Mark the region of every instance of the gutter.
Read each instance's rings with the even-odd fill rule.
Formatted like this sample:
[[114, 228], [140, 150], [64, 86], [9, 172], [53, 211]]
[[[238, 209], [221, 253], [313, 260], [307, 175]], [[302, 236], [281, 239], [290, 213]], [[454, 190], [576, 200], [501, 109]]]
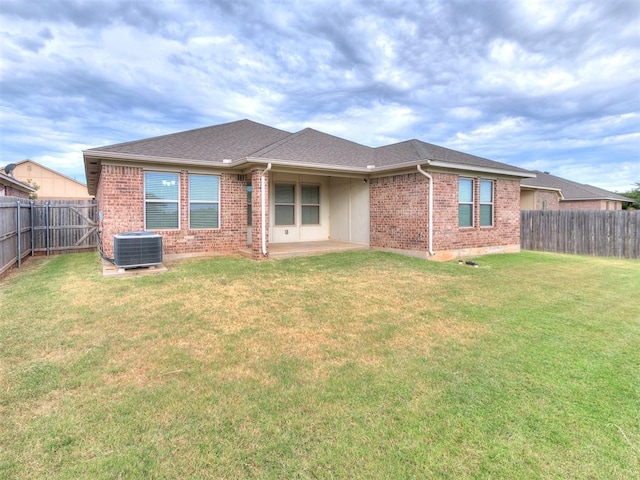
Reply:
[[[417, 169], [421, 174], [428, 178], [429, 182], [428, 214], [429, 215], [428, 228], [428, 251], [429, 255], [435, 255], [435, 252], [433, 250], [433, 178], [430, 174], [423, 170], [418, 163]], [[431, 161], [427, 161], [428, 166]]]
[[261, 228], [262, 250], [263, 255], [266, 256], [268, 255], [267, 249], [266, 238], [266, 214], [265, 205], [266, 201], [265, 196], [265, 175], [272, 169], [272, 164], [268, 163], [267, 167], [261, 174]]
[[522, 170], [516, 171], [493, 167], [475, 166], [471, 165], [450, 163], [436, 160], [429, 160], [428, 164], [433, 167], [437, 167], [448, 168], [454, 170], [459, 170], [477, 172], [487, 173], [525, 178], [535, 178], [536, 174], [535, 173]]

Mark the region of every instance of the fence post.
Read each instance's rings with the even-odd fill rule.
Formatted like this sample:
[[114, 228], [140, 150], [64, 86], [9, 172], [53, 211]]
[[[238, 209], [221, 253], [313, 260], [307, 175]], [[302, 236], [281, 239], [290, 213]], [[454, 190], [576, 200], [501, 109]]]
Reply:
[[16, 211], [16, 222], [17, 228], [16, 226], [17, 234], [17, 265], [19, 269], [21, 266], [21, 207], [19, 199], [16, 203], [17, 206]]
[[46, 248], [46, 255], [49, 256], [50, 254], [50, 230], [49, 226], [50, 210], [50, 203], [48, 200], [45, 204], [45, 230], [46, 236], [45, 234]]
[[30, 238], [31, 256], [35, 256], [35, 250], [34, 252], [35, 247], [34, 238], [35, 237], [34, 232], [34, 202], [32, 199], [30, 202]]

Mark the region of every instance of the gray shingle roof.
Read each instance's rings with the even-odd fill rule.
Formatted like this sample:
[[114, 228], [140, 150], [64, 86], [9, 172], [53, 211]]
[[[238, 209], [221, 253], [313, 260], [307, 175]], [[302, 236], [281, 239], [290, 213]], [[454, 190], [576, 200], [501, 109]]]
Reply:
[[530, 173], [529, 170], [509, 165], [455, 150], [454, 150], [418, 140], [408, 140], [408, 141], [377, 148], [378, 152], [377, 157], [382, 164], [389, 165], [396, 163], [402, 158], [405, 163], [411, 158], [417, 160], [429, 160], [460, 165], [490, 169], [507, 170], [514, 172]]
[[590, 185], [578, 183], [540, 171], [534, 171], [538, 177], [532, 178], [528, 178], [521, 180], [521, 186], [537, 187], [557, 189], [561, 191], [565, 201], [574, 200], [612, 200], [626, 202], [633, 202], [633, 199]]
[[304, 129], [296, 133], [291, 133], [245, 119], [224, 124], [135, 141], [85, 150], [84, 155], [89, 193], [95, 194], [102, 158], [115, 158], [123, 160], [155, 161], [219, 165], [229, 158], [237, 166], [246, 161], [271, 161], [302, 166], [308, 165], [316, 168], [333, 167], [359, 172], [371, 165], [388, 170], [411, 164], [426, 163], [430, 161], [438, 162], [440, 166], [460, 168], [494, 169], [517, 176], [525, 176], [531, 172], [523, 169], [416, 140], [412, 140], [375, 148], [363, 145], [309, 128]]
[[291, 135], [281, 141], [253, 153], [250, 157], [259, 158], [269, 158], [293, 162], [350, 167], [365, 167], [374, 161], [374, 149], [360, 144], [309, 128], [305, 128], [299, 132]]
[[239, 121], [140, 140], [103, 147], [89, 149], [88, 152], [104, 152], [167, 158], [220, 162], [224, 159], [230, 159], [234, 160], [246, 157], [265, 146], [289, 137], [291, 133], [245, 119]]

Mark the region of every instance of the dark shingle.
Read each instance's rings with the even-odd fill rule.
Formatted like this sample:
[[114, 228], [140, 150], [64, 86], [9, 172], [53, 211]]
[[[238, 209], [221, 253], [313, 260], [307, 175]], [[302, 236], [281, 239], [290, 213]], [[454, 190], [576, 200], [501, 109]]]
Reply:
[[220, 162], [224, 159], [238, 160], [245, 157], [259, 149], [290, 136], [290, 133], [245, 119], [239, 121], [146, 139], [91, 149], [88, 151], [97, 152], [105, 152], [156, 157]]
[[257, 158], [268, 158], [291, 162], [349, 167], [364, 167], [372, 163], [374, 152], [372, 148], [309, 128], [305, 128], [299, 132], [288, 137], [275, 144], [256, 152], [251, 156]]
[[521, 185], [524, 186], [548, 188], [559, 189], [562, 193], [564, 200], [611, 200], [627, 202], [631, 202], [634, 200], [594, 186], [575, 182], [540, 171], [535, 171], [537, 178], [526, 178], [521, 181]]

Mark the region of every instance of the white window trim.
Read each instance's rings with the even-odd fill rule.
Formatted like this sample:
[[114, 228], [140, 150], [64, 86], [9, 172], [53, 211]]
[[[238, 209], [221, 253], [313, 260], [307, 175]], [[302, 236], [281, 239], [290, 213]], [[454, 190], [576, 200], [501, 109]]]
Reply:
[[[145, 170], [143, 173], [143, 212], [144, 230], [162, 231], [175, 231], [180, 230], [181, 222], [180, 193], [181, 191], [180, 172], [175, 171]], [[177, 175], [178, 189], [178, 200], [148, 200], [146, 197], [146, 188], [147, 184], [146, 173], [151, 173], [172, 174]], [[177, 211], [178, 215], [176, 228], [153, 228], [149, 229], [147, 226], [147, 209], [146, 207], [147, 203], [173, 203], [177, 204]]]
[[[321, 184], [317, 183], [308, 183], [300, 183], [300, 227], [316, 227], [321, 225], [321, 202], [322, 188]], [[302, 190], [304, 186], [312, 186], [318, 188], [318, 204], [304, 203], [302, 201]], [[303, 216], [302, 211], [305, 206], [314, 207], [318, 207], [318, 223], [303, 223]]]
[[[279, 181], [274, 183], [274, 193], [273, 197], [274, 201], [274, 208], [273, 212], [274, 216], [274, 226], [279, 227], [294, 227], [298, 226], [297, 221], [298, 217], [296, 197], [299, 195], [298, 191], [302, 189], [297, 187], [298, 183], [289, 181]], [[293, 199], [293, 203], [278, 203], [276, 200], [276, 193], [277, 185], [289, 185], [293, 186], [294, 190]], [[276, 211], [278, 206], [293, 206], [293, 224], [278, 224]]]
[[[188, 189], [188, 202], [189, 230], [200, 231], [206, 231], [221, 230], [222, 226], [221, 205], [221, 185], [222, 179], [221, 175], [212, 174], [208, 174], [189, 172], [188, 175], [189, 182]], [[191, 192], [191, 177], [195, 175], [196, 176], [203, 176], [218, 177], [218, 201], [207, 201], [191, 200], [190, 196]], [[218, 204], [218, 226], [209, 228], [191, 228], [191, 204]]]
[[[479, 210], [479, 223], [481, 228], [491, 228], [495, 226], [495, 183], [492, 179], [481, 178], [479, 181], [479, 196], [478, 200]], [[481, 208], [484, 205], [491, 205], [491, 225], [482, 225], [482, 221]], [[491, 202], [482, 202], [482, 197], [481, 193], [482, 189], [482, 182], [487, 182], [491, 184]]]
[[[467, 177], [458, 177], [458, 203], [457, 201], [458, 209], [458, 228], [463, 229], [469, 229], [475, 227], [475, 209], [476, 201], [475, 188], [475, 179]], [[471, 205], [471, 225], [465, 226], [459, 226], [459, 217], [460, 205]], [[471, 182], [471, 191], [472, 195], [471, 198], [471, 202], [460, 202], [460, 180], [467, 180]]]

